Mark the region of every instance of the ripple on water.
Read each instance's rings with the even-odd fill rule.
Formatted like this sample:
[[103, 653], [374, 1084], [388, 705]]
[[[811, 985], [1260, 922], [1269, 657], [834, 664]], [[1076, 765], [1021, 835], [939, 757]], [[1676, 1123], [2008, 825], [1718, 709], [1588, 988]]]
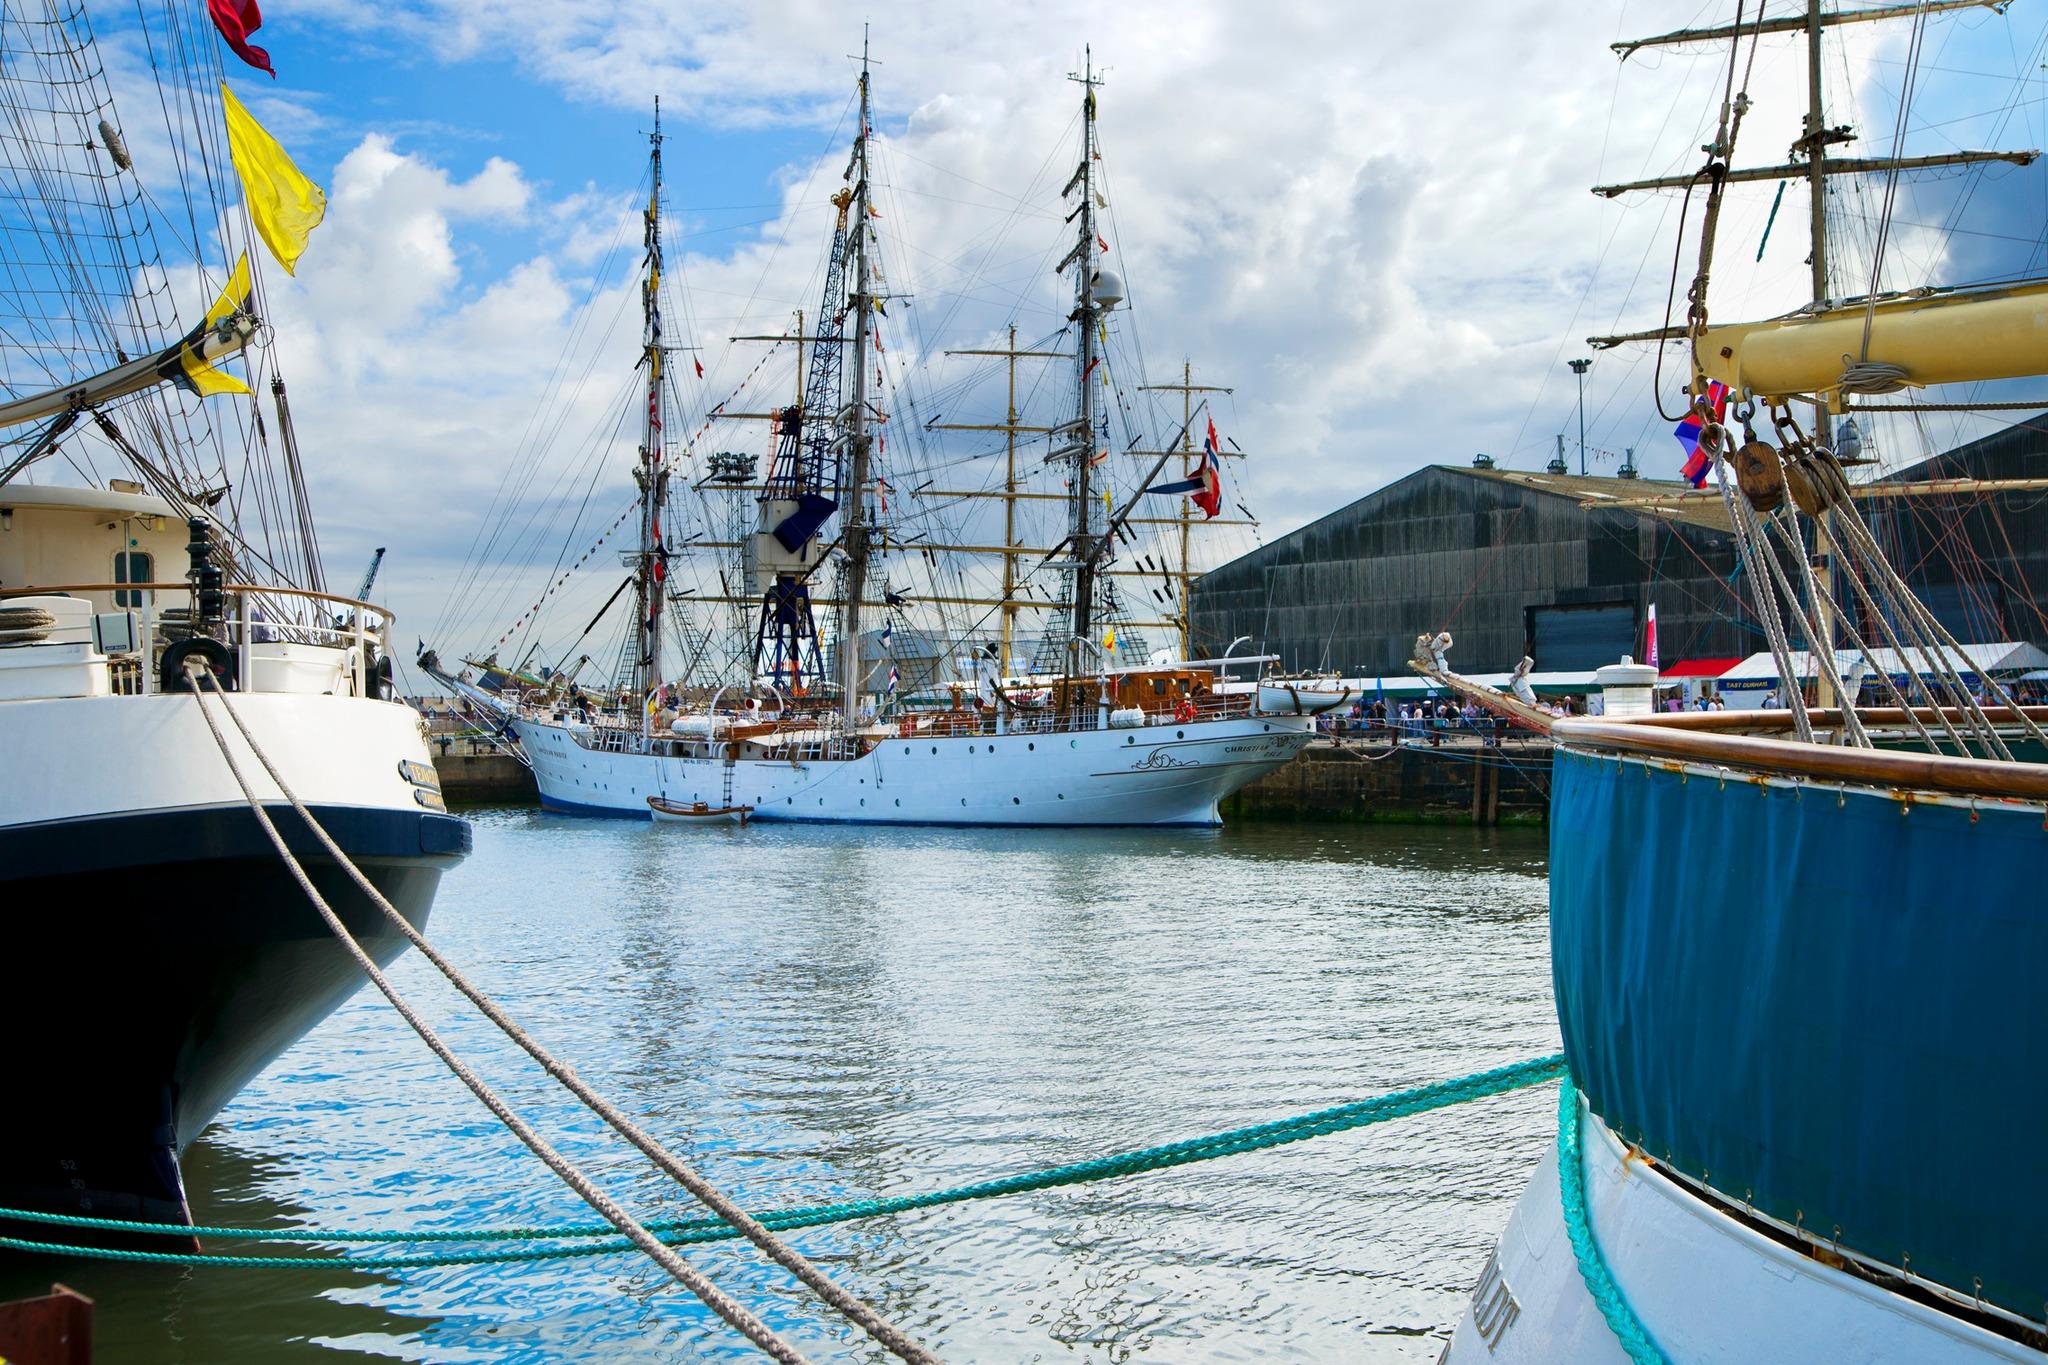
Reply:
[[[431, 928], [437, 943], [599, 1089], [756, 1209], [925, 1190], [1302, 1112], [1554, 1050], [1540, 835], [1250, 826], [1213, 833], [655, 827], [491, 810], [477, 815], [476, 854], [446, 880]], [[793, 1234], [804, 1250], [954, 1360], [1431, 1360], [1549, 1132], [1549, 1089], [1170, 1172]], [[748, 1358], [738, 1339], [642, 1263], [614, 1257], [518, 1267], [455, 1267], [397, 1273], [191, 1271], [66, 1264], [60, 1277], [101, 1297], [101, 1359], [224, 1365], [364, 1355], [431, 1362], [626, 1362]], [[591, 1221], [373, 997], [359, 996], [256, 1081], [188, 1155], [188, 1182], [201, 1221], [348, 1228]], [[690, 1216], [691, 1207], [547, 1084], [534, 1066], [407, 957], [393, 974], [455, 1046], [570, 1155], [606, 1177], [645, 1216]], [[747, 1250], [712, 1246], [689, 1257], [819, 1356], [882, 1359]]]

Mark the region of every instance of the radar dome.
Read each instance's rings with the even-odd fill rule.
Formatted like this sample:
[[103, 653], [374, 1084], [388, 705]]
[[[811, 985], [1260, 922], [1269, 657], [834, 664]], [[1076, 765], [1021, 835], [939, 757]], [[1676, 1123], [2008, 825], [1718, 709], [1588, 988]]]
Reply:
[[1109, 309], [1122, 302], [1125, 296], [1124, 284], [1120, 277], [1112, 271], [1099, 269], [1091, 276], [1090, 291], [1093, 302], [1098, 308]]

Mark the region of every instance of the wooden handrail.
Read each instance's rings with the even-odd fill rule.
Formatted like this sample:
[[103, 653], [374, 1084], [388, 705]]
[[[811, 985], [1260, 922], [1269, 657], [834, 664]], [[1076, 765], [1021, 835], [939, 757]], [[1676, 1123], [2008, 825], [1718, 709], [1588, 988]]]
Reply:
[[[44, 585], [15, 588], [0, 587], [0, 599], [58, 593], [136, 591], [192, 591], [192, 585], [186, 580], [167, 583], [99, 583]], [[299, 597], [349, 607], [376, 614], [388, 624], [395, 623], [395, 614], [381, 605], [335, 594], [291, 587], [248, 584], [223, 584], [223, 593], [258, 594]]]
[[[1792, 731], [1792, 712], [1782, 709], [1743, 710], [1662, 712], [1627, 719], [1629, 724], [1645, 724], [1690, 731], [1731, 732]], [[1903, 726], [1909, 724], [1907, 712], [1900, 707], [1858, 707], [1855, 714], [1867, 726]], [[1967, 732], [1968, 720], [1960, 708], [1913, 707], [1913, 715], [1926, 725], [1939, 725], [1943, 716], [1960, 731]], [[1815, 729], [1834, 729], [1842, 725], [1842, 713], [1839, 708], [1808, 709]], [[2019, 718], [2011, 708], [1986, 706], [1983, 713], [1995, 724], [2017, 723]], [[2039, 724], [2048, 724], [2048, 706], [2022, 706], [2018, 711]]]
[[[1711, 718], [1724, 725], [1732, 712], [1621, 719], [1557, 719], [1552, 728], [1553, 739], [1565, 745], [1650, 756], [1681, 759], [1785, 776], [2026, 801], [2048, 800], [2048, 766], [1955, 756], [1828, 746], [1752, 735], [1725, 734], [1697, 722]], [[1857, 713], [1867, 721], [1884, 714], [1884, 709], [1874, 708]], [[1839, 713], [1816, 712], [1816, 724], [1826, 716]], [[2030, 715], [2048, 708], [2027, 708]], [[1891, 711], [1902, 721], [1903, 711]]]

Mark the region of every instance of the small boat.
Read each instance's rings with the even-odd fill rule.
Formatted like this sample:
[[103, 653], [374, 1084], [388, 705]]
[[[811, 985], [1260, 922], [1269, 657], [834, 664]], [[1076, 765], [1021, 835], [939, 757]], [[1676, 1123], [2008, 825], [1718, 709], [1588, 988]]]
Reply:
[[744, 804], [713, 806], [703, 801], [687, 802], [674, 802], [659, 796], [648, 796], [646, 801], [655, 822], [710, 823], [720, 821], [733, 821], [745, 826], [754, 809], [753, 805]]
[[1260, 682], [1258, 689], [1258, 709], [1260, 713], [1272, 715], [1315, 715], [1330, 711], [1351, 701], [1357, 693], [1355, 689], [1340, 680], [1332, 678], [1311, 678], [1307, 679], [1267, 679]]

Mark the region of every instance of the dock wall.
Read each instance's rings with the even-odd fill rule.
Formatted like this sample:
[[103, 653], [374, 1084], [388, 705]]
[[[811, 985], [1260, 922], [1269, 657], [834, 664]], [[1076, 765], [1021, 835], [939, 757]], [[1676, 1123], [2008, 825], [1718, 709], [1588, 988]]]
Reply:
[[1222, 803], [1226, 821], [1301, 820], [1334, 822], [1491, 825], [1544, 823], [1547, 819], [1551, 753], [1547, 742], [1511, 739], [1498, 750], [1462, 739], [1436, 748], [1412, 744], [1393, 748], [1383, 743], [1316, 743], [1288, 764], [1265, 775]]

